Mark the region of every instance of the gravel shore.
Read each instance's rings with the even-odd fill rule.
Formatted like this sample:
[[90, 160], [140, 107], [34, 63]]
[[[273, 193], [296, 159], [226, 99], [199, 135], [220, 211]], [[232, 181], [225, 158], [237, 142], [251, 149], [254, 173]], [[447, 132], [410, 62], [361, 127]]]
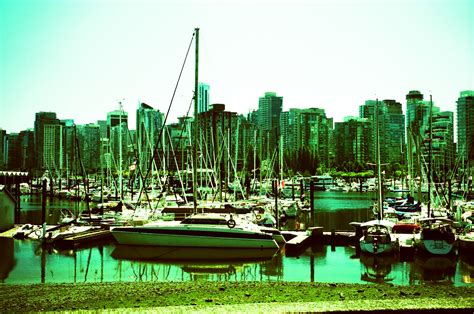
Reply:
[[381, 311], [425, 312], [450, 311], [473, 313], [474, 305], [474, 287], [458, 287], [434, 285], [410, 286], [378, 285], [269, 282], [155, 282], [133, 283], [110, 283], [10, 285], [0, 285], [0, 307], [3, 312], [70, 311], [75, 310], [133, 312], [137, 311], [158, 312], [276, 312]]

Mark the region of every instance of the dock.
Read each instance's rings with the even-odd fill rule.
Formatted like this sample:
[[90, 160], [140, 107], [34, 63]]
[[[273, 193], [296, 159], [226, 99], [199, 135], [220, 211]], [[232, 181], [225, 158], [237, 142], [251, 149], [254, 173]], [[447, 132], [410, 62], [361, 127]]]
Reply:
[[93, 230], [86, 232], [78, 234], [74, 234], [63, 238], [53, 242], [53, 244], [63, 248], [74, 248], [83, 245], [88, 244], [93, 242], [104, 241], [112, 238], [111, 231], [106, 229], [96, 229], [98, 230]]

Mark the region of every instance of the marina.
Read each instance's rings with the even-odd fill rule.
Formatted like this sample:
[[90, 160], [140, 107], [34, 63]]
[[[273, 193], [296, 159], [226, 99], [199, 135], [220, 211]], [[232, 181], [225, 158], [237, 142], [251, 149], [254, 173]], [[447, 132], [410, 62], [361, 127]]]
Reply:
[[[118, 245], [112, 237], [76, 245], [44, 245], [39, 241], [1, 238], [1, 255], [7, 257], [1, 261], [1, 279], [4, 284], [53, 283], [136, 281], [190, 281], [197, 280], [220, 281], [287, 281], [361, 283], [369, 282], [402, 285], [414, 285], [428, 283], [458, 286], [473, 285], [474, 262], [464, 255], [422, 256], [410, 252], [398, 255], [378, 256], [360, 254], [354, 241], [356, 232], [349, 222], [367, 222], [372, 215], [370, 207], [375, 197], [374, 193], [315, 191], [314, 198], [316, 227], [299, 230], [307, 222], [289, 218], [281, 229], [287, 244], [279, 250], [251, 250], [235, 248], [213, 248], [161, 247]], [[53, 198], [47, 199], [47, 224], [55, 225], [61, 217], [61, 211], [65, 208], [76, 208], [80, 211], [86, 207], [82, 202]], [[41, 216], [41, 196], [25, 195], [22, 199], [21, 222], [39, 223]]]

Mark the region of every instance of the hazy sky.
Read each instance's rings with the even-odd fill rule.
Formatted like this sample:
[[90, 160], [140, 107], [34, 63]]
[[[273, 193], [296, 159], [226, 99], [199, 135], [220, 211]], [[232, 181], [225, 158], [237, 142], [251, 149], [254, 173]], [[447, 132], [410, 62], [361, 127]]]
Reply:
[[[36, 111], [55, 111], [60, 119], [73, 119], [78, 125], [106, 119], [107, 112], [118, 109], [118, 102], [122, 100], [131, 120], [130, 127], [135, 128], [135, 111], [140, 100], [166, 113], [194, 27], [200, 27], [200, 81], [210, 84], [211, 103], [224, 103], [227, 110], [245, 113], [258, 108], [258, 98], [270, 90], [283, 97], [283, 109], [316, 107], [325, 109], [327, 115], [337, 122], [350, 115], [358, 115], [358, 107], [368, 99], [395, 99], [405, 105], [405, 96], [409, 90], [418, 89], [428, 98], [431, 91], [435, 104], [443, 110], [455, 111], [455, 103], [461, 90], [474, 89], [474, 0], [352, 0], [303, 1], [291, 0], [216, 1], [90, 0], [0, 0], [0, 127], [11, 133], [33, 127]], [[170, 122], [185, 114], [192, 97], [194, 86], [194, 47], [188, 60], [179, 89], [171, 110]]]

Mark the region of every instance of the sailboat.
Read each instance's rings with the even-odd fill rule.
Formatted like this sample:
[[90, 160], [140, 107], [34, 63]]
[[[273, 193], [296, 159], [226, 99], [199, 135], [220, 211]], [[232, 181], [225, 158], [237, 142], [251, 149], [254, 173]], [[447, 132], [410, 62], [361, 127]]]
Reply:
[[363, 223], [359, 226], [363, 229], [363, 236], [360, 238], [359, 243], [362, 253], [374, 254], [374, 255], [394, 253], [398, 252], [399, 244], [398, 239], [392, 235], [392, 229], [394, 225], [393, 221], [383, 220], [383, 213], [382, 182], [381, 175], [380, 148], [379, 142], [378, 107], [378, 100], [377, 98], [375, 107], [376, 139], [376, 148], [377, 152], [376, 156], [377, 162], [378, 188], [378, 201], [376, 206], [377, 210], [377, 219]]
[[432, 98], [430, 94], [429, 130], [429, 144], [428, 171], [427, 175], [429, 184], [428, 185], [428, 199], [427, 218], [421, 219], [419, 221], [421, 228], [421, 232], [416, 236], [414, 240], [416, 248], [421, 252], [436, 255], [446, 255], [454, 252], [455, 244], [455, 232], [453, 226], [453, 221], [449, 219], [439, 217], [433, 218], [434, 212], [431, 207], [431, 155], [433, 134], [432, 125]]
[[271, 235], [260, 230], [257, 225], [249, 221], [228, 215], [197, 213], [197, 153], [198, 125], [197, 103], [199, 90], [198, 83], [199, 27], [194, 32], [196, 49], [195, 76], [194, 107], [194, 119], [195, 126], [193, 134], [193, 214], [186, 218], [181, 222], [165, 222], [151, 223], [140, 226], [129, 227], [124, 226], [112, 228], [111, 233], [119, 244], [132, 245], [167, 246], [196, 247], [256, 248], [261, 249], [267, 248], [278, 249], [278, 245]]

